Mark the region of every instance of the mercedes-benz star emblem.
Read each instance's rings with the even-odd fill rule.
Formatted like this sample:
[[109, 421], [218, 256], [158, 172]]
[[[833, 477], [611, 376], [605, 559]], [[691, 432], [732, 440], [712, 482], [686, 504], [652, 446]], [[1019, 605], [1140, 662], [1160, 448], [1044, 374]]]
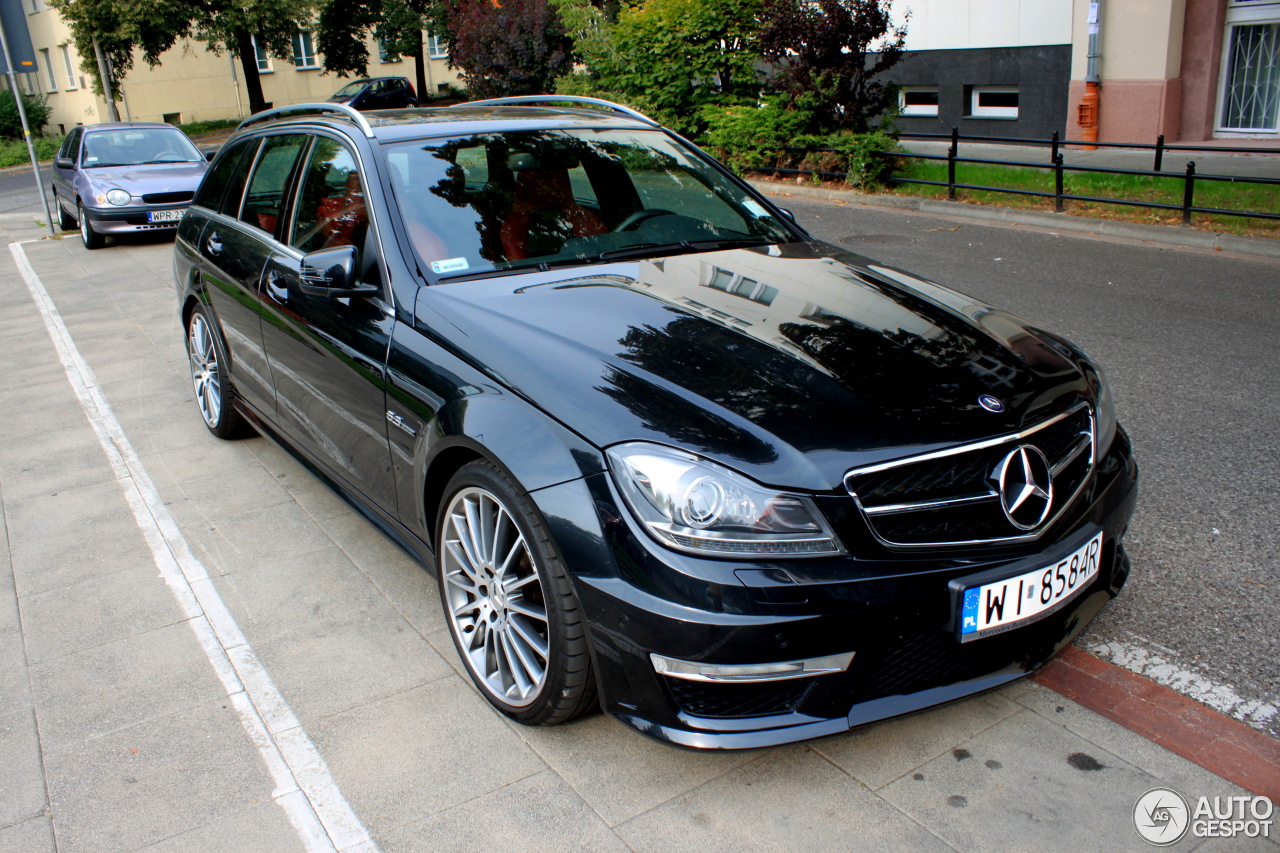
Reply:
[[997, 477], [1002, 507], [1009, 521], [1020, 530], [1031, 530], [1043, 523], [1051, 511], [1053, 489], [1051, 468], [1044, 454], [1034, 446], [1024, 444], [1016, 448], [1003, 458], [997, 471]]
[[999, 413], [1004, 411], [1005, 407], [1002, 401], [992, 395], [984, 394], [979, 396], [978, 401], [983, 408], [993, 413]]

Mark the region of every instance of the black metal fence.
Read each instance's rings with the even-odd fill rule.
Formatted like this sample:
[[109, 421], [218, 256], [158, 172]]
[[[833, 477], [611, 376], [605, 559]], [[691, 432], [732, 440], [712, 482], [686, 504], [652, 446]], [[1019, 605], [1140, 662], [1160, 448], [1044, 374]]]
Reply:
[[[1280, 179], [1247, 177], [1196, 173], [1195, 161], [1189, 161], [1183, 173], [1162, 171], [1164, 153], [1171, 151], [1209, 151], [1223, 153], [1241, 153], [1280, 154], [1280, 149], [1207, 146], [1168, 145], [1161, 134], [1155, 144], [1089, 142], [1077, 140], [1061, 140], [1056, 132], [1049, 140], [994, 137], [962, 136], [955, 127], [950, 134], [901, 134], [908, 138], [950, 140], [947, 155], [875, 151], [876, 156], [947, 162], [947, 181], [938, 181], [892, 176], [890, 183], [928, 185], [946, 187], [949, 199], [955, 200], [957, 189], [961, 189], [1053, 198], [1055, 212], [1063, 212], [1068, 200], [1180, 211], [1182, 225], [1190, 225], [1193, 213], [1214, 214], [1280, 220], [1280, 213], [1205, 207], [1194, 205], [1196, 183], [1207, 181], [1271, 185], [1280, 185]], [[1070, 194], [1064, 191], [1064, 176], [1066, 172], [1126, 175], [1156, 178], [1182, 178], [1184, 183], [1182, 204]], [[1049, 169], [1054, 172], [1054, 192], [959, 183], [956, 179], [956, 163]], [[1153, 170], [1141, 170], [1065, 165], [1060, 148], [1066, 145], [1084, 145], [1153, 151]], [[959, 145], [962, 140], [973, 142], [1044, 146], [1050, 149], [1050, 163], [959, 157]], [[809, 175], [830, 179], [847, 179], [848, 172], [782, 167], [776, 166], [749, 167], [748, 171]], [[786, 154], [843, 154], [840, 150], [784, 148]]]

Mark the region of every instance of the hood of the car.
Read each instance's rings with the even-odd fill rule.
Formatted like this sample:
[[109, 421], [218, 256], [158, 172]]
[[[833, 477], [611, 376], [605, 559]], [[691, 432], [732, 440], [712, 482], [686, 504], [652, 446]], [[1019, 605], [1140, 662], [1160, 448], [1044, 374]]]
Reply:
[[136, 195], [161, 192], [195, 190], [208, 167], [207, 161], [151, 164], [131, 166], [108, 166], [84, 169], [83, 174], [94, 183], [106, 187], [117, 187], [127, 190]]
[[[421, 328], [600, 447], [627, 440], [650, 440], [692, 449], [771, 485], [819, 490], [836, 488], [849, 468], [1015, 431], [1090, 392], [1076, 356], [1063, 342], [977, 300], [823, 243], [798, 243], [785, 246], [683, 255], [653, 261], [464, 281], [420, 289], [416, 313]], [[985, 394], [996, 398], [1005, 409], [993, 413], [978, 401]]]

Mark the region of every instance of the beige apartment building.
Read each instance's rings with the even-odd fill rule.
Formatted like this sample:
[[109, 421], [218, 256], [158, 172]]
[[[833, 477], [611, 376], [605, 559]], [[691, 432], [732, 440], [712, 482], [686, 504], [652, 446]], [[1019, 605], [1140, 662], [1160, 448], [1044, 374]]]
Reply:
[[[186, 38], [161, 56], [161, 63], [153, 69], [139, 56], [119, 87], [121, 96], [116, 105], [123, 120], [185, 122], [246, 117], [250, 113], [239, 61], [227, 52], [217, 56], [199, 42]], [[37, 73], [17, 75], [25, 92], [46, 94], [52, 112], [45, 133], [64, 133], [72, 126], [112, 120], [103, 97], [93, 94], [94, 78], [84, 70], [67, 24], [44, 0], [22, 0], [38, 67]], [[315, 33], [301, 30], [294, 38], [292, 58], [281, 61], [259, 50], [256, 57], [264, 99], [276, 106], [325, 100], [349, 80], [323, 73], [322, 61], [315, 48]], [[434, 89], [459, 82], [458, 73], [449, 67], [443, 45], [424, 31], [428, 85]], [[405, 76], [416, 84], [413, 58], [388, 61], [371, 39], [368, 76]]]

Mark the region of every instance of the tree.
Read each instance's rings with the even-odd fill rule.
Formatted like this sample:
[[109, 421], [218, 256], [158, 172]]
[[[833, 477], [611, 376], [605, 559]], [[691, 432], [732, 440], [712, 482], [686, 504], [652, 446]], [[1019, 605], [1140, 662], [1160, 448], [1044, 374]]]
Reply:
[[755, 102], [760, 90], [759, 20], [761, 0], [651, 0], [619, 9], [615, 23], [589, 0], [555, 0], [570, 25], [576, 49], [588, 66], [588, 80], [579, 75], [562, 79], [557, 85], [563, 94], [595, 93], [626, 102], [685, 133], [694, 134], [703, 130], [702, 109], [714, 105]]
[[282, 60], [291, 58], [294, 37], [300, 29], [310, 28], [314, 8], [313, 0], [135, 0], [50, 0], [51, 7], [58, 9], [70, 27], [82, 64], [82, 69], [93, 76], [101, 93], [94, 51], [94, 38], [110, 58], [116, 80], [122, 79], [133, 64], [134, 49], [138, 49], [149, 66], [159, 65], [161, 55], [182, 38], [194, 37], [216, 53], [229, 49], [239, 57], [252, 111], [257, 112], [265, 107], [253, 44]]
[[894, 90], [876, 77], [903, 59], [906, 28], [893, 26], [890, 15], [891, 0], [764, 0], [760, 41], [763, 55], [776, 65], [769, 82], [779, 91], [787, 95], [791, 106], [808, 112], [812, 119], [808, 131], [820, 133], [843, 129], [864, 133], [872, 120], [890, 106]]
[[501, 0], [501, 5], [493, 0], [449, 0], [447, 14], [450, 39], [450, 64], [462, 70], [463, 83], [472, 95], [483, 97], [493, 97], [544, 93], [552, 91], [555, 79], [571, 70], [573, 61], [572, 44], [559, 17], [546, 0]]
[[441, 7], [431, 0], [329, 0], [320, 10], [318, 32], [318, 47], [324, 58], [324, 69], [343, 77], [350, 75], [363, 76], [367, 75], [369, 55], [365, 40], [371, 32], [379, 42], [388, 60], [410, 55], [414, 59], [417, 90], [420, 98], [425, 100], [430, 94], [426, 73], [422, 34], [424, 28], [432, 28], [439, 18]]

